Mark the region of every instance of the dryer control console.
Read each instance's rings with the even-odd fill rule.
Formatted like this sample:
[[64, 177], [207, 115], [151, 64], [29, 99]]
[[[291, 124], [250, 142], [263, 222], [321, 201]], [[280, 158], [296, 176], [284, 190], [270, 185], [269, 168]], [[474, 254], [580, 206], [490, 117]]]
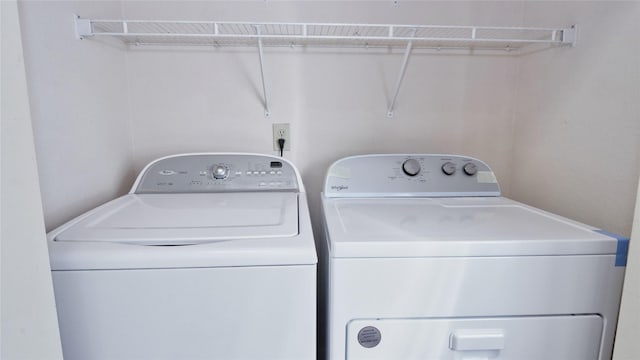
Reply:
[[455, 155], [417, 154], [384, 154], [382, 155], [368, 155], [348, 157], [337, 161], [329, 168], [325, 181], [324, 194], [328, 197], [450, 197], [467, 196], [500, 196], [500, 189], [494, 174], [487, 164], [477, 159]]
[[264, 155], [242, 154], [184, 154], [158, 159], [147, 166], [140, 175], [134, 186], [134, 193], [186, 193], [252, 191], [299, 191], [296, 169], [289, 162], [280, 158]]

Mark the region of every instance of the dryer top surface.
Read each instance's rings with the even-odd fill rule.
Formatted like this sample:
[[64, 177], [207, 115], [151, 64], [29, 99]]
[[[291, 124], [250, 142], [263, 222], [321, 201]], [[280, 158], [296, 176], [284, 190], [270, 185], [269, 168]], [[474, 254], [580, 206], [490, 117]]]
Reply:
[[507, 256], [593, 254], [616, 254], [617, 240], [594, 231], [592, 227], [501, 197], [464, 197], [453, 198], [323, 198], [329, 241], [333, 256], [340, 257], [405, 257], [428, 256]]

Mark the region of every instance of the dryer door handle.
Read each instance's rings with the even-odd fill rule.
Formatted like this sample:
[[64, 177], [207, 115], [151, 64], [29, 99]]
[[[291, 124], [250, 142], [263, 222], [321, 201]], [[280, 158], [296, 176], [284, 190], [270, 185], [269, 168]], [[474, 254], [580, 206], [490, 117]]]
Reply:
[[452, 332], [449, 339], [449, 349], [457, 351], [475, 351], [500, 350], [504, 349], [504, 330], [500, 329], [459, 329]]

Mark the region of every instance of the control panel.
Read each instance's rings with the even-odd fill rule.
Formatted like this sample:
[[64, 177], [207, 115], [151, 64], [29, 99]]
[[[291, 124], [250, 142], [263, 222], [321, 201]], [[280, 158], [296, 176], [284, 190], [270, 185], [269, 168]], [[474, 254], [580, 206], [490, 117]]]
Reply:
[[134, 193], [192, 193], [215, 192], [266, 191], [299, 191], [297, 172], [290, 163], [283, 159], [266, 155], [240, 154], [188, 154], [168, 157], [157, 160], [148, 165], [139, 176], [134, 187]]
[[420, 154], [382, 154], [349, 157], [336, 161], [329, 169], [325, 180], [324, 193], [326, 197], [432, 197], [475, 196], [500, 196], [500, 190], [496, 177], [488, 165], [477, 159], [456, 155]]

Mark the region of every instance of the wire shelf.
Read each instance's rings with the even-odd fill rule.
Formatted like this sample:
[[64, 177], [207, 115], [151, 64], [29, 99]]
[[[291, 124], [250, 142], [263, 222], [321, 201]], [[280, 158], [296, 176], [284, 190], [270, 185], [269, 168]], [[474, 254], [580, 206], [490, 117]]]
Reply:
[[266, 118], [271, 114], [268, 101], [263, 60], [263, 46], [306, 47], [404, 48], [404, 56], [393, 96], [387, 111], [387, 117], [393, 117], [396, 100], [398, 96], [409, 58], [413, 49], [429, 49], [498, 50], [518, 54], [519, 50], [531, 45], [539, 45], [548, 47], [559, 46], [574, 46], [576, 39], [576, 28], [536, 28], [418, 25], [343, 24], [327, 23], [267, 23], [188, 21], [110, 20], [94, 20], [75, 17], [77, 38], [98, 37], [104, 36], [118, 38], [128, 45], [152, 46], [156, 45], [177, 46], [205, 46], [214, 47], [237, 46], [257, 46], [260, 63], [260, 71], [263, 88], [263, 101]]
[[346, 24], [318, 23], [257, 23], [235, 22], [117, 20], [104, 20], [76, 19], [77, 31], [80, 38], [96, 36], [109, 36], [118, 38], [128, 45], [221, 46], [253, 46], [260, 40], [263, 46], [290, 46], [357, 47], [379, 47], [398, 48], [405, 47], [410, 41], [414, 49], [427, 48], [436, 49], [459, 48], [497, 50], [517, 50], [529, 45], [536, 44], [550, 46], [575, 45], [575, 28], [536, 28], [412, 25]]

